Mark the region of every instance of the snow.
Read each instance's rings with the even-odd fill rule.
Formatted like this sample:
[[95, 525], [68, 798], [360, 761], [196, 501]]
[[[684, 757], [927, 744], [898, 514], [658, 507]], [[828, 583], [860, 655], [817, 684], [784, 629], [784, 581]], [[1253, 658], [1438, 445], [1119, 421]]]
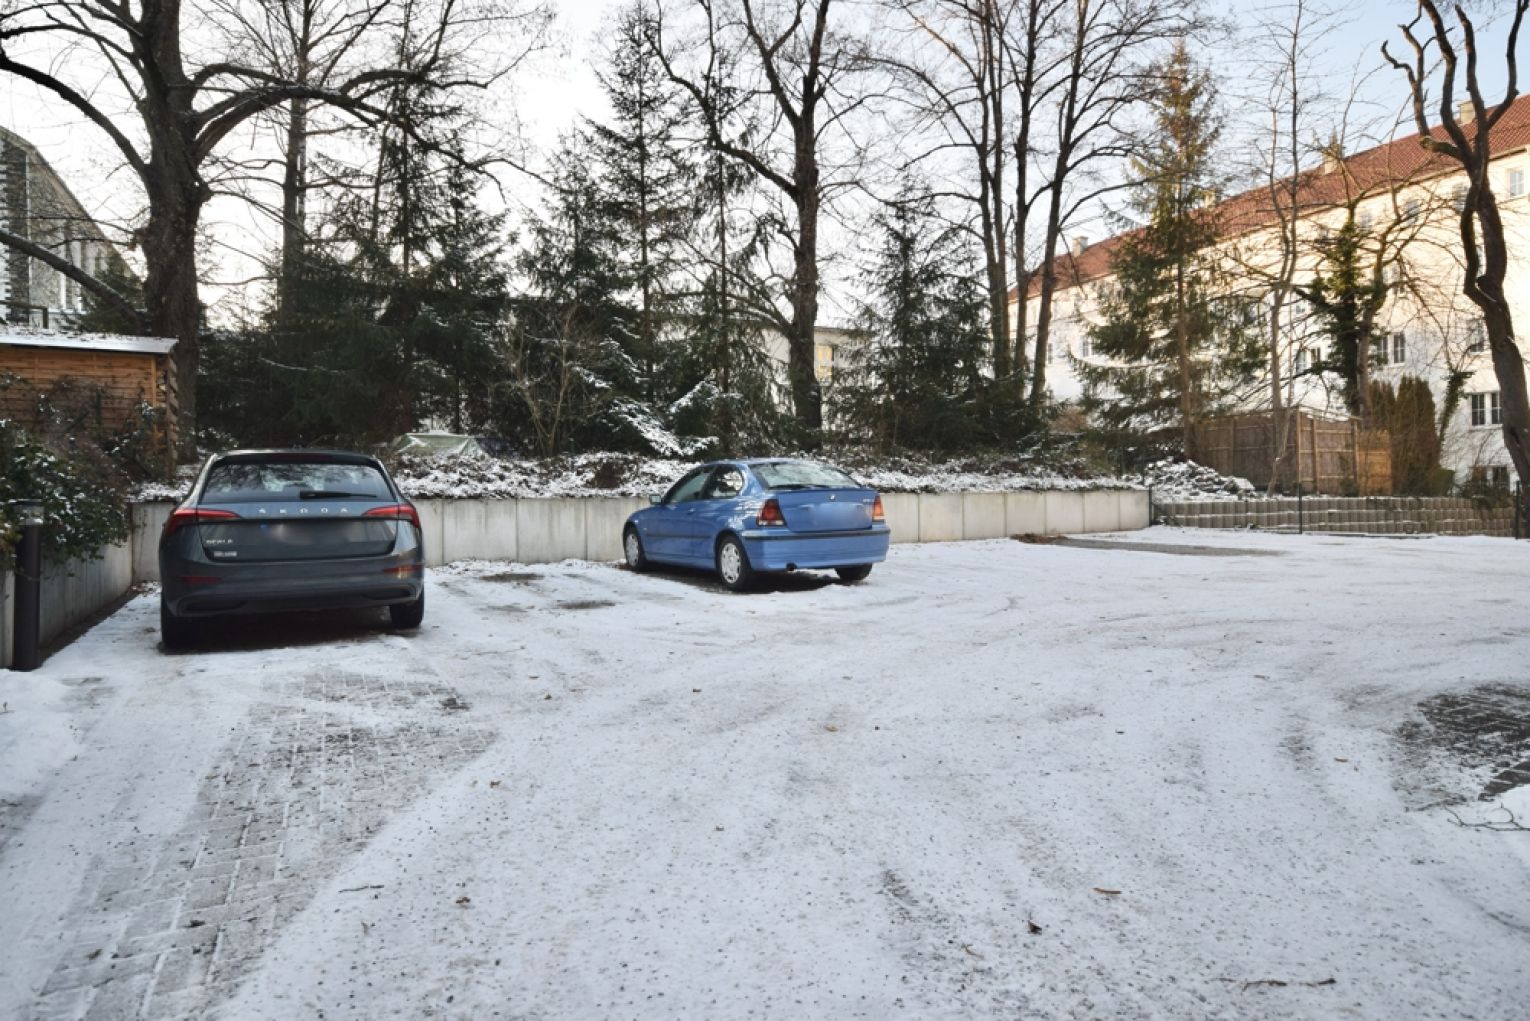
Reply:
[[177, 342], [174, 338], [142, 337], [103, 333], [56, 331], [7, 323], [0, 331], [0, 345], [100, 350], [118, 352], [162, 355], [168, 353]]
[[[416, 635], [391, 635], [367, 620], [305, 617], [220, 624], [204, 649], [171, 657], [157, 651], [153, 595], [141, 596], [32, 674], [0, 673], [0, 775], [7, 778], [0, 827], [0, 1016], [76, 1016], [120, 988], [151, 1017], [216, 1008], [220, 1018], [527, 1017], [1508, 1017], [1530, 1002], [1530, 839], [1456, 823], [1530, 817], [1530, 787], [1477, 803], [1486, 772], [1405, 740], [1422, 700], [1520, 683], [1530, 644], [1521, 606], [1530, 546], [1483, 538], [1389, 539], [1154, 530], [1103, 538], [1120, 549], [1001, 541], [898, 547], [862, 586], [803, 574], [740, 597], [691, 572], [634, 574], [610, 565], [463, 564], [431, 572], [426, 626]], [[211, 973], [176, 971], [194, 959], [174, 941], [208, 930]], [[103, 984], [93, 968], [126, 967], [141, 944], [156, 966]], [[139, 936], [172, 894], [167, 932]], [[209, 904], [205, 883], [232, 883], [228, 905]]]

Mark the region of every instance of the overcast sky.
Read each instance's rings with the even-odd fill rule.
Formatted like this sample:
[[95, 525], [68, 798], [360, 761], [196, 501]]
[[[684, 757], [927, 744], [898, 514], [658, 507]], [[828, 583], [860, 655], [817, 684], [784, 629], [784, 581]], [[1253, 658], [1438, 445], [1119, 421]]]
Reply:
[[[624, 0], [551, 0], [559, 13], [555, 47], [520, 72], [511, 95], [503, 98], [505, 119], [518, 118], [532, 151], [550, 149], [581, 115], [602, 116], [607, 106], [591, 65], [601, 60], [607, 44], [604, 33]], [[120, 168], [113, 149], [99, 131], [28, 83], [6, 77], [0, 113], [6, 126], [34, 142], [90, 210], [106, 217], [125, 215], [139, 201], [129, 173]], [[1413, 5], [1405, 0], [1364, 0], [1347, 9], [1345, 26], [1328, 34], [1322, 43], [1336, 92], [1343, 89], [1357, 68], [1373, 71], [1362, 90], [1372, 100], [1366, 115], [1386, 133], [1403, 107], [1404, 87], [1395, 72], [1378, 70], [1380, 41], [1400, 38], [1395, 25], [1412, 17]], [[252, 272], [251, 257], [272, 250], [275, 232], [233, 202], [215, 204], [207, 218], [219, 243], [213, 275], [227, 282], [241, 279]], [[1202, 55], [1220, 70], [1220, 87], [1237, 115], [1239, 94], [1256, 91], [1260, 85], [1242, 48], [1232, 44]], [[1502, 37], [1495, 32], [1484, 41], [1486, 84], [1501, 90]], [[1231, 0], [1220, 10], [1235, 24], [1249, 25], [1269, 3]], [[512, 174], [501, 180], [512, 208], [537, 196], [535, 183]], [[881, 9], [863, 0], [848, 0], [859, 18], [877, 18]], [[1098, 237], [1107, 231], [1102, 222], [1079, 225], [1078, 232]]]

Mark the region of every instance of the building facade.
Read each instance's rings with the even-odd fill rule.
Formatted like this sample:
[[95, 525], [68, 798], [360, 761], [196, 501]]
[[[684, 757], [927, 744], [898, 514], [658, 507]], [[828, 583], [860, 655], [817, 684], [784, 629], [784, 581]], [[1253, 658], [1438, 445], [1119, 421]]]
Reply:
[[[1394, 384], [1405, 374], [1425, 379], [1442, 409], [1450, 379], [1465, 378], [1465, 392], [1443, 431], [1442, 465], [1454, 471], [1456, 481], [1510, 482], [1511, 464], [1502, 439], [1498, 386], [1477, 308], [1461, 294], [1464, 267], [1457, 219], [1467, 180], [1458, 165], [1423, 148], [1416, 133], [1350, 156], [1332, 157], [1293, 180], [1239, 194], [1212, 207], [1220, 237], [1211, 258], [1233, 293], [1252, 300], [1269, 322], [1271, 294], [1281, 278], [1305, 287], [1323, 269], [1322, 246], [1352, 213], [1362, 237], [1362, 264], [1375, 267], [1388, 286], [1388, 296], [1376, 320], [1369, 378]], [[1062, 402], [1076, 401], [1083, 391], [1073, 360], [1094, 360], [1088, 327], [1097, 321], [1101, 295], [1112, 285], [1111, 260], [1121, 240], [1118, 236], [1093, 245], [1076, 244], [1060, 257], [1046, 372], [1054, 396]], [[1510, 265], [1505, 284], [1523, 351], [1530, 351], [1530, 140], [1530, 96], [1518, 99], [1493, 129], [1490, 170], [1505, 229]], [[1312, 371], [1322, 361], [1324, 340], [1307, 304], [1292, 294], [1280, 313], [1281, 328], [1272, 341], [1278, 356], [1282, 404], [1329, 415], [1347, 413], [1332, 375]], [[1234, 400], [1240, 410], [1267, 410], [1274, 402], [1272, 373]], [[1035, 287], [1027, 296], [1027, 321], [1034, 324], [1039, 298]], [[1293, 254], [1294, 273], [1282, 274], [1285, 254]]]
[[[28, 141], [9, 131], [0, 128], [0, 227], [46, 248], [92, 276], [127, 272], [121, 255], [69, 188]], [[78, 283], [38, 260], [9, 247], [0, 249], [4, 261], [0, 279], [0, 299], [7, 322], [34, 326], [66, 327], [86, 309], [84, 289]]]

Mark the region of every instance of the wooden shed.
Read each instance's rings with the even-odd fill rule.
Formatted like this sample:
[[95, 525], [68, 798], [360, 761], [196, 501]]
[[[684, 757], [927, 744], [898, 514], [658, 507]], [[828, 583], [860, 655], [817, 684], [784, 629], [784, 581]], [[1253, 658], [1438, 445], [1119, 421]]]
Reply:
[[17, 405], [35, 399], [30, 392], [47, 392], [65, 384], [92, 390], [98, 424], [109, 430], [125, 425], [142, 402], [163, 412], [165, 450], [174, 453], [178, 405], [173, 350], [176, 340], [169, 338], [73, 333], [0, 326], [0, 378], [13, 377], [27, 385], [25, 391], [0, 386], [0, 416], [25, 420], [31, 410]]

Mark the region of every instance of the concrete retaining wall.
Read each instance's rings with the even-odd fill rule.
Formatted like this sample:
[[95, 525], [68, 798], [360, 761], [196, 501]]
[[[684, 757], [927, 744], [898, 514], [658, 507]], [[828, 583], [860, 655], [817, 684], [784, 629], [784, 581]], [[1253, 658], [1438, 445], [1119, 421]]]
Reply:
[[[604, 561], [621, 559], [621, 526], [629, 514], [648, 505], [646, 497], [587, 498], [417, 500], [430, 567], [469, 558], [541, 563], [569, 559]], [[1148, 500], [1146, 491], [1103, 490], [996, 493], [883, 494], [884, 507], [894, 543], [954, 541], [993, 538], [1022, 533], [1054, 534], [1138, 529], [1148, 525]], [[131, 546], [132, 581], [158, 581], [157, 540], [171, 504], [139, 504], [134, 507], [135, 526]]]
[[[41, 589], [40, 624], [40, 641], [44, 647], [68, 630], [93, 616], [122, 597], [133, 584], [134, 566], [132, 543], [128, 542], [107, 548], [100, 560], [71, 562], [61, 565], [45, 564]], [[14, 605], [14, 578], [7, 574], [0, 577], [0, 592], [4, 593], [0, 606], [0, 667], [7, 667], [12, 663], [13, 647], [12, 620]]]
[[1288, 531], [1341, 532], [1375, 534], [1413, 534], [1426, 533], [1507, 536], [1513, 535], [1513, 507], [1484, 507], [1467, 498], [1376, 497], [1372, 498], [1312, 497], [1299, 502], [1293, 499], [1154, 503], [1155, 518], [1159, 523], [1189, 527], [1222, 528], [1257, 528]]

